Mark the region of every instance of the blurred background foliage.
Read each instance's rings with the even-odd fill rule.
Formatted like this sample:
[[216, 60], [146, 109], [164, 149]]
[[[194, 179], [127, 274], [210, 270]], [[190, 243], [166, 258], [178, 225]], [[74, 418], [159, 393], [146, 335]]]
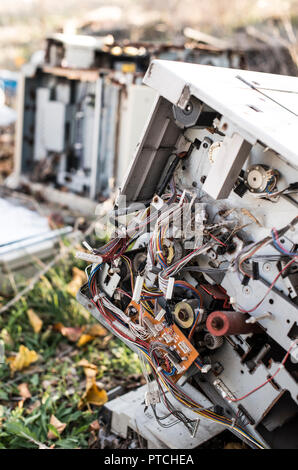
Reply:
[[195, 27], [205, 32], [220, 36], [230, 35], [235, 29], [243, 28], [251, 24], [256, 24], [270, 21], [274, 29], [274, 19], [290, 20], [294, 26], [298, 24], [298, 0], [162, 0], [83, 0], [34, 0], [11, 0], [7, 2], [1, 0], [0, 5], [0, 68], [18, 69], [34, 52], [43, 49], [43, 40], [47, 34], [54, 31], [95, 33], [101, 30], [122, 29], [127, 27], [131, 40], [156, 39], [175, 41], [179, 40], [179, 35], [185, 26]]

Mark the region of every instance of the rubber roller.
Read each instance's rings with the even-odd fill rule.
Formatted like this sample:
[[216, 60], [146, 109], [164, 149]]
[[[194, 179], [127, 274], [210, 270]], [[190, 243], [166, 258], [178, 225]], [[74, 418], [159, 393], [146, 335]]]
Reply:
[[234, 311], [214, 311], [208, 316], [206, 324], [208, 330], [212, 335], [217, 336], [232, 335], [254, 333], [261, 331], [260, 327], [256, 324], [246, 323], [246, 319], [250, 317], [249, 316], [240, 312]]

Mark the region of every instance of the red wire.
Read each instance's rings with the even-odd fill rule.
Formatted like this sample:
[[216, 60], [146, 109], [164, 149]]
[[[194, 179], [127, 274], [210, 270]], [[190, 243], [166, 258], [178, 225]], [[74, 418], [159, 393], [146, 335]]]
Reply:
[[227, 247], [225, 246], [228, 246], [213, 235], [210, 233], [209, 234], [210, 236], [219, 243], [223, 246]]
[[262, 388], [268, 383], [272, 381], [280, 371], [282, 367], [281, 366], [283, 366], [287, 360], [292, 349], [296, 343], [294, 341], [290, 347], [285, 356], [283, 360], [280, 367], [277, 369], [275, 373], [262, 384], [246, 394], [247, 395], [241, 396], [243, 397], [232, 399], [234, 398], [228, 398], [229, 401], [233, 402], [237, 402], [242, 400], [246, 398], [257, 391]]
[[279, 247], [283, 250], [284, 250], [284, 248], [281, 244], [279, 240], [278, 233], [276, 229], [277, 228], [274, 228], [272, 229], [275, 235], [275, 241]]
[[250, 313], [257, 309], [265, 299], [269, 293], [272, 289], [274, 285], [283, 272], [295, 261], [298, 256], [295, 256], [293, 259], [288, 262], [285, 266], [278, 274], [275, 278], [270, 286], [267, 291], [265, 295], [257, 305], [253, 308], [249, 310], [245, 310], [240, 308], [238, 309], [243, 313]]

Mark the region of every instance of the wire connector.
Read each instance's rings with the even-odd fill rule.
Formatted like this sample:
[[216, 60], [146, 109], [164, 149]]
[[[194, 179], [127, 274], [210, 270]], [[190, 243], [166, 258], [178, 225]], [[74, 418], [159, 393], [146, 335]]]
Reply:
[[97, 294], [93, 297], [93, 301], [96, 303], [98, 300], [103, 298], [104, 296], [105, 298], [105, 293], [99, 293]]
[[211, 369], [212, 368], [211, 364], [207, 364], [203, 365], [201, 369], [201, 373], [208, 373]]
[[175, 278], [173, 277], [169, 277], [167, 287], [166, 294], [166, 298], [167, 300], [171, 300], [173, 293], [174, 286], [175, 280]]
[[101, 256], [90, 253], [83, 252], [79, 251], [77, 251], [75, 257], [79, 259], [83, 260], [89, 263], [92, 263], [101, 264], [103, 260]]
[[146, 406], [155, 405], [159, 403], [160, 403], [160, 395], [158, 390], [155, 390], [151, 391], [146, 391], [145, 394], [145, 402]]
[[82, 244], [88, 251], [93, 252], [93, 248], [89, 245], [87, 241], [84, 240], [82, 243]]
[[143, 287], [144, 281], [144, 277], [142, 276], [137, 276], [134, 289], [132, 300], [133, 301], [137, 303], [140, 301], [141, 293]]
[[166, 312], [164, 309], [161, 309], [158, 313], [155, 318], [155, 320], [160, 321], [161, 321], [164, 316]]

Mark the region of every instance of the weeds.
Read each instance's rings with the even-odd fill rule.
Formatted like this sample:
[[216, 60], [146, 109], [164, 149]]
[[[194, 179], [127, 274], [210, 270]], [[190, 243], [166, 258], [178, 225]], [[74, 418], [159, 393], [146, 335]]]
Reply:
[[[138, 380], [140, 370], [137, 355], [132, 352], [122, 343], [111, 336], [97, 337], [92, 341], [81, 347], [70, 341], [53, 327], [59, 322], [68, 327], [79, 327], [96, 322], [67, 290], [67, 284], [72, 280], [72, 267], [84, 268], [84, 263], [79, 262], [70, 256], [40, 280], [30, 292], [9, 310], [0, 317], [0, 335], [5, 343], [5, 358], [15, 355], [21, 344], [38, 353], [38, 360], [25, 369], [12, 374], [8, 363], [0, 364], [0, 448], [89, 448], [90, 439], [94, 441], [94, 433], [91, 437], [90, 424], [97, 419], [100, 408], [87, 404], [86, 408], [79, 410], [78, 404], [84, 391], [85, 379], [83, 368], [77, 365], [80, 360], [85, 359], [97, 366], [98, 373], [96, 378], [107, 391], [117, 385]], [[43, 322], [40, 333], [35, 333], [26, 313], [31, 308]], [[50, 423], [52, 415], [66, 425], [61, 435]], [[28, 396], [24, 398], [21, 392], [25, 387]]]

